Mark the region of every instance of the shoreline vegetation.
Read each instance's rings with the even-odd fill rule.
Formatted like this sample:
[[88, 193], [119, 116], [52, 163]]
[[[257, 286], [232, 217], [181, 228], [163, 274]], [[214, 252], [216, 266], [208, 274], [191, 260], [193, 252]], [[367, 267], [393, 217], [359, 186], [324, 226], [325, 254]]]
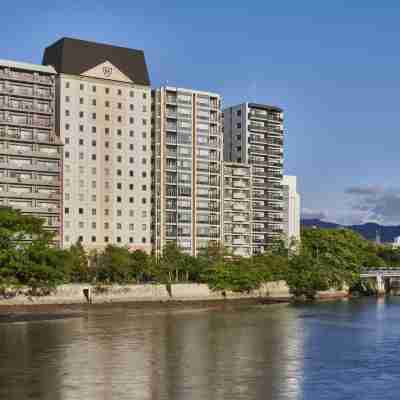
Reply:
[[302, 243], [292, 243], [288, 248], [284, 239], [276, 241], [266, 253], [246, 258], [233, 257], [217, 242], [212, 242], [196, 257], [185, 254], [172, 242], [164, 248], [162, 257], [156, 257], [138, 250], [131, 252], [127, 248], [110, 245], [102, 252], [86, 253], [79, 242], [68, 249], [59, 249], [53, 245], [54, 235], [44, 228], [43, 220], [32, 216], [22, 215], [19, 211], [2, 207], [0, 211], [0, 303], [27, 289], [27, 296], [36, 297], [52, 295], [60, 285], [81, 283], [90, 284], [99, 289], [111, 285], [156, 284], [165, 285], [170, 292], [172, 283], [206, 284], [211, 291], [247, 294], [259, 289], [263, 284], [285, 280], [294, 299], [313, 300], [319, 291], [340, 290], [344, 287], [360, 293], [366, 289], [360, 278], [361, 267], [382, 268], [400, 264], [400, 251], [387, 246], [376, 244], [366, 240], [356, 233], [346, 229], [302, 229]]

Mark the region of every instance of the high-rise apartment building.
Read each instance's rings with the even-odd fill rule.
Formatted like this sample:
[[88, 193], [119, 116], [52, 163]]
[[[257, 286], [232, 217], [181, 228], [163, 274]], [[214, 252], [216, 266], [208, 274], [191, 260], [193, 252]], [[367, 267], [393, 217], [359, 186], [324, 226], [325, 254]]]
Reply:
[[63, 185], [63, 244], [66, 248], [79, 240], [87, 249], [100, 249], [111, 244], [150, 251], [151, 177], [151, 95], [149, 78], [143, 51], [72, 39], [63, 38], [45, 49], [43, 64], [53, 66], [57, 73], [57, 131], [64, 144]]
[[283, 230], [289, 246], [294, 239], [295, 243], [300, 241], [300, 196], [297, 191], [297, 176], [292, 176], [284, 175], [282, 185], [283, 183], [283, 209]]
[[156, 252], [159, 254], [168, 242], [173, 241], [187, 253], [195, 255], [211, 241], [222, 241], [222, 201], [221, 178], [223, 139], [221, 131], [220, 107], [221, 101], [219, 94], [172, 87], [162, 87], [153, 91], [153, 132], [154, 162], [153, 239]]
[[58, 136], [55, 131], [55, 71], [52, 67], [9, 61], [0, 61], [0, 206], [7, 206], [18, 209], [24, 213], [40, 217], [44, 220], [46, 228], [55, 232], [55, 241], [59, 244], [60, 238], [61, 205], [60, 201], [61, 183], [60, 179], [62, 146]]
[[283, 112], [280, 108], [261, 104], [249, 103], [244, 103], [232, 107], [226, 108], [223, 113], [224, 145], [224, 157], [225, 161], [241, 162], [251, 165], [252, 169], [252, 239], [253, 253], [263, 252], [273, 241], [281, 236], [283, 232], [282, 222], [283, 200], [282, 188], [283, 156]]
[[230, 162], [224, 162], [223, 173], [223, 200], [224, 246], [232, 256], [251, 256], [253, 251], [252, 246], [252, 204], [251, 200], [252, 190], [252, 179], [251, 166], [247, 164]]

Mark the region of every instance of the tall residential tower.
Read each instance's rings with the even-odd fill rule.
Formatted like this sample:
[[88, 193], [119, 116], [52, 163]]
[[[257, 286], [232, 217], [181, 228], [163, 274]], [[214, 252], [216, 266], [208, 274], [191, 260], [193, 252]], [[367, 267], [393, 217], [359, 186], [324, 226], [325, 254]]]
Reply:
[[0, 60], [0, 206], [7, 206], [18, 209], [24, 213], [40, 217], [45, 220], [44, 227], [56, 233], [55, 240], [58, 245], [61, 239], [60, 233], [61, 227], [61, 156], [62, 146], [55, 128], [55, 70], [50, 67], [17, 62]]
[[255, 103], [245, 103], [224, 109], [223, 127], [224, 131], [224, 160], [244, 163], [251, 165], [252, 181], [252, 191], [251, 195], [252, 203], [252, 254], [263, 252], [273, 241], [281, 236], [283, 232], [283, 195], [282, 191], [283, 163], [283, 112], [281, 108]]
[[108, 244], [112, 244], [150, 251], [151, 171], [151, 117], [150, 113], [151, 101], [150, 83], [143, 51], [72, 39], [64, 38], [46, 48], [42, 64], [51, 65], [57, 72], [57, 132], [64, 144], [63, 186], [64, 190], [63, 205], [63, 243], [66, 248], [79, 240], [87, 249], [102, 249]]
[[154, 163], [153, 238], [155, 250], [159, 254], [168, 242], [172, 241], [189, 254], [195, 255], [211, 241], [221, 241], [222, 237], [221, 171], [222, 165], [222, 149], [223, 139], [221, 131], [220, 106], [221, 102], [219, 94], [172, 87], [162, 87], [153, 91], [153, 129]]

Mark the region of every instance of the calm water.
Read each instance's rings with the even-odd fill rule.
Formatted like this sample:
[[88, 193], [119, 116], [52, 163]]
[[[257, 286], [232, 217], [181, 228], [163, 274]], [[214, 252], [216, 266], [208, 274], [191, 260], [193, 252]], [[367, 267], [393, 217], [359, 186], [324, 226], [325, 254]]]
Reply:
[[0, 324], [0, 399], [77, 399], [81, 400], [102, 399], [169, 399], [173, 400], [252, 399], [400, 399], [400, 298], [390, 298], [379, 300], [370, 298], [357, 301], [344, 301], [305, 306], [292, 306], [284, 305], [241, 307], [226, 306], [222, 309], [136, 309], [131, 306], [111, 306], [91, 309], [84, 317], [49, 321]]

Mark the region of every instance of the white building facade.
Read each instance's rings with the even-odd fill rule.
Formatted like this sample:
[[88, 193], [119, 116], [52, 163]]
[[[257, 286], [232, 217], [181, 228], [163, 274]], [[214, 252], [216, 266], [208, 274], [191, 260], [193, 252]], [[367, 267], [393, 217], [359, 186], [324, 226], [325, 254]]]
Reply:
[[156, 253], [160, 254], [168, 242], [174, 242], [186, 253], [196, 255], [211, 241], [222, 242], [222, 194], [221, 185], [223, 140], [221, 128], [221, 100], [218, 94], [174, 87], [162, 87], [153, 91], [153, 124], [154, 170], [153, 185], [154, 189], [153, 210], [153, 240]]
[[150, 251], [151, 195], [151, 91], [144, 55], [142, 51], [64, 38], [45, 49], [43, 63], [54, 67], [57, 72], [57, 130], [64, 145], [63, 170], [62, 178], [63, 190], [62, 242], [65, 248], [80, 241], [86, 249], [102, 249], [109, 244]]
[[289, 245], [294, 242], [296, 243], [300, 242], [300, 196], [297, 190], [297, 176], [292, 176], [284, 175], [282, 185], [283, 183], [283, 195], [284, 199], [283, 204], [283, 225], [285, 238], [287, 239]]

